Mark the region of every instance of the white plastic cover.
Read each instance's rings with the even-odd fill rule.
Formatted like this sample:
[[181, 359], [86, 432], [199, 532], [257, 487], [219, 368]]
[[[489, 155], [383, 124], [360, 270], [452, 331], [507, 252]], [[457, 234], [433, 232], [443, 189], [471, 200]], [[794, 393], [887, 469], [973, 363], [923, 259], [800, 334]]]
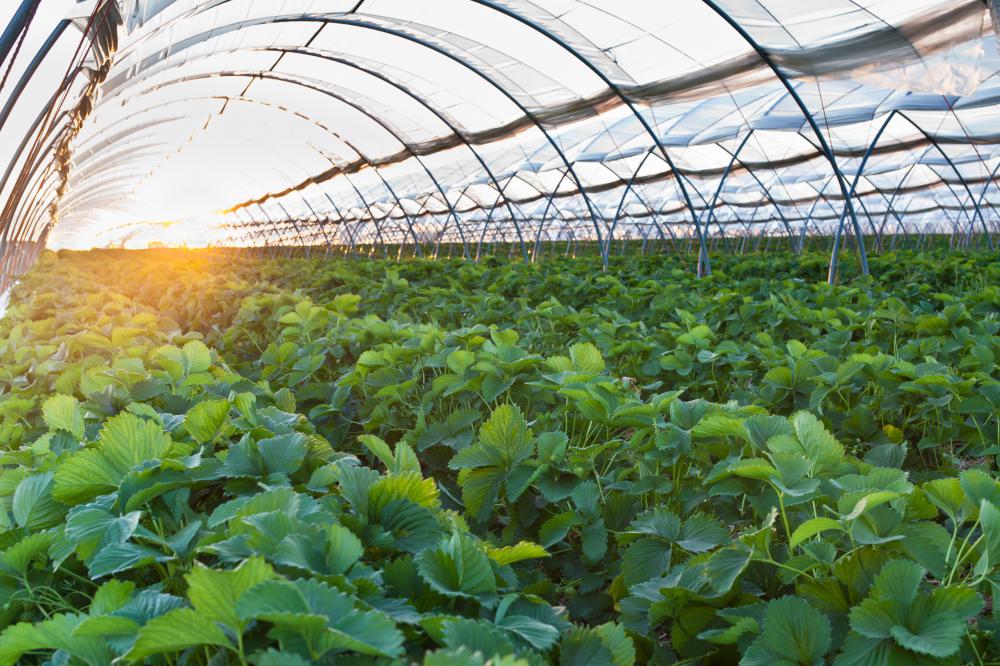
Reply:
[[72, 142], [72, 159], [49, 244], [85, 247], [127, 237], [138, 243], [190, 233], [189, 242], [326, 245], [417, 244], [423, 253], [440, 243], [460, 243], [471, 253], [487, 242], [513, 242], [529, 255], [544, 241], [598, 239], [609, 249], [616, 238], [667, 238], [755, 233], [830, 233], [842, 222], [868, 235], [911, 223], [943, 225], [953, 233], [997, 231], [998, 105], [1000, 60], [994, 3], [976, 0], [401, 0], [124, 0], [119, 45], [94, 107]]

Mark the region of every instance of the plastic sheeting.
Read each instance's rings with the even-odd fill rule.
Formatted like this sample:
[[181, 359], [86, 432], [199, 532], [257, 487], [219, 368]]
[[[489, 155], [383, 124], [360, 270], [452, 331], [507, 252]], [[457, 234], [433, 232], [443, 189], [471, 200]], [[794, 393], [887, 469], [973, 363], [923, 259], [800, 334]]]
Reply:
[[80, 94], [92, 107], [65, 147], [54, 152], [65, 180], [41, 201], [49, 210], [31, 240], [45, 233], [55, 246], [83, 246], [137, 238], [184, 220], [184, 229], [204, 229], [194, 240], [242, 245], [355, 247], [392, 244], [426, 256], [448, 243], [477, 256], [484, 244], [507, 243], [532, 258], [550, 241], [595, 240], [606, 256], [620, 239], [694, 238], [704, 250], [712, 238], [756, 234], [852, 234], [876, 239], [902, 229], [942, 229], [965, 242], [993, 244], [998, 228], [996, 173], [999, 167], [997, 6], [993, 0], [439, 0], [126, 0], [115, 6], [122, 27], [91, 32], [113, 56], [97, 78], [100, 94]]

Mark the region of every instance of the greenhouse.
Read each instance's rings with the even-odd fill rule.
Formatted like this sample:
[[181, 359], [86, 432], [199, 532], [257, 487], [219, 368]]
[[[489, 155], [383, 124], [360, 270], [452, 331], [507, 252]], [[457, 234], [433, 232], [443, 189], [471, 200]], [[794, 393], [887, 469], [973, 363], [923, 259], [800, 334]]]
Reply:
[[[530, 261], [567, 243], [589, 243], [603, 259], [637, 245], [645, 251], [695, 245], [710, 273], [709, 250], [766, 242], [796, 248], [810, 235], [832, 236], [835, 256], [850, 235], [861, 254], [929, 234], [950, 236], [950, 245], [992, 247], [997, 234], [995, 128], [997, 47], [995, 3], [977, 1], [809, 2], [686, 0], [675, 2], [540, 2], [357, 0], [338, 2], [224, 2], [141, 1], [84, 3], [59, 22], [33, 55], [18, 48], [39, 3], [23, 0], [3, 37], [1, 56], [31, 61], [6, 82], [4, 122], [18, 103], [39, 108], [11, 157], [4, 181], [4, 273], [21, 271], [47, 242], [76, 247], [144, 237], [153, 212], [164, 213], [164, 181], [181, 189], [207, 167], [214, 192], [189, 228], [201, 227], [214, 244], [260, 247], [305, 247], [350, 254], [393, 250], [397, 255], [478, 257], [498, 244]], [[32, 78], [50, 60], [61, 60], [67, 75]], [[55, 92], [28, 100], [24, 89], [41, 83]]]
[[1000, 67], [1000, 0], [5, 0], [0, 20], [0, 664], [491, 666], [693, 664], [878, 666], [1000, 664]]

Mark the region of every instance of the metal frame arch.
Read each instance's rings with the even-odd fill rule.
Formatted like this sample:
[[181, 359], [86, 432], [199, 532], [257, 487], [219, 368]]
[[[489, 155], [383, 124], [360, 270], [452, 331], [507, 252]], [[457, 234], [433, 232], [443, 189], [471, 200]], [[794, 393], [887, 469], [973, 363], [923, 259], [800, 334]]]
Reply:
[[[26, 132], [0, 180], [0, 192], [4, 192], [9, 179], [32, 137], [41, 138], [41, 135], [35, 136], [41, 124], [49, 114], [50, 108], [62, 93], [61, 87], [51, 97], [49, 103], [40, 112], [31, 126]], [[40, 160], [50, 152], [55, 144], [54, 137], [47, 148], [33, 158], [30, 150], [26, 163], [22, 165], [21, 172], [13, 187], [3, 208], [7, 209], [19, 191], [17, 181], [24, 175], [37, 169], [40, 164]], [[5, 256], [11, 228], [13, 224], [13, 217], [4, 223], [0, 232], [0, 257]], [[67, 113], [63, 110], [53, 121], [53, 128], [62, 122]], [[4, 273], [0, 270], [0, 282], [4, 279]], [[46, 136], [51, 133], [50, 129]]]
[[[324, 222], [319, 213], [313, 208], [305, 194], [300, 192], [300, 198], [315, 218], [325, 242], [325, 247], [324, 256], [328, 256], [332, 246], [330, 239], [325, 228], [331, 221], [329, 215], [325, 216], [326, 222]], [[327, 196], [325, 191], [321, 190], [332, 206], [337, 216], [337, 224], [343, 224], [343, 216], [339, 208], [328, 194]], [[348, 236], [351, 246], [353, 246], [353, 237], [348, 229]]]
[[[63, 19], [56, 26], [36, 53], [19, 79], [12, 91], [0, 114], [0, 130], [2, 130], [21, 95], [53, 47], [72, 22], [67, 19]], [[0, 64], [4, 60], [0, 58]]]
[[[961, 229], [959, 222], [960, 217], [964, 216], [968, 223], [968, 230], [965, 234], [966, 238], [966, 244], [971, 242], [972, 234], [975, 224], [975, 211], [971, 216], [965, 201], [955, 190], [952, 183], [939, 174], [937, 170], [932, 166], [928, 165], [931, 171], [938, 175], [941, 184], [948, 190], [955, 202], [956, 215], [955, 215], [953, 235], [957, 235]], [[931, 196], [936, 206], [942, 211], [946, 211], [950, 208], [947, 200], [943, 201], [932, 193]], [[989, 238], [989, 232], [983, 219], [984, 232], [990, 244], [992, 251], [992, 242]], [[961, 184], [965, 187], [968, 193], [969, 189], [967, 184], [964, 179], [960, 179]]]
[[[780, 205], [771, 194], [770, 189], [764, 185], [754, 170], [747, 165], [738, 157], [756, 130], [751, 130], [743, 140], [735, 152], [731, 153], [732, 157], [724, 172], [711, 203], [706, 212], [710, 219], [704, 225], [707, 229], [715, 216], [716, 203], [732, 170], [733, 166], [738, 162], [747, 172], [760, 188], [767, 200], [774, 209], [784, 225], [789, 236], [793, 235], [789, 222]], [[729, 152], [726, 148], [721, 149]]]
[[[376, 174], [385, 187], [385, 181], [378, 170], [378, 166], [373, 162], [349, 140], [317, 121], [285, 107], [250, 98], [229, 96], [194, 97], [189, 99], [214, 99], [226, 102], [243, 102], [261, 106], [267, 109], [296, 117], [308, 122], [347, 145]], [[375, 221], [375, 216], [370, 203], [361, 193], [346, 170], [339, 173], [351, 187], [364, 207], [368, 211], [369, 216], [376, 228], [376, 234], [381, 244], [381, 227]], [[151, 112], [172, 104], [181, 103], [186, 100], [171, 100], [144, 108], [139, 113]], [[324, 151], [315, 148], [313, 149], [334, 167], [336, 163]], [[93, 140], [113, 128], [107, 127], [88, 139]], [[95, 153], [87, 157], [86, 161], [96, 158], [100, 153]], [[327, 199], [333, 202], [328, 193], [320, 187]], [[120, 132], [115, 136], [127, 135], [127, 132]], [[120, 166], [128, 162], [123, 162], [115, 166]], [[114, 137], [110, 142], [117, 141]], [[394, 193], [390, 192], [396, 200]]]
[[[646, 200], [635, 186], [638, 175], [647, 160], [656, 150], [655, 146], [649, 146], [638, 166], [625, 184], [625, 188], [617, 206], [607, 243], [609, 249], [613, 241], [614, 233], [622, 216], [624, 205], [627, 200], [629, 193], [633, 194], [637, 200], [645, 208], [654, 228], [656, 229], [661, 241], [665, 241], [662, 228], [667, 228], [672, 240], [677, 241], [668, 223], [661, 223], [659, 215], [650, 202]], [[674, 248], [679, 254], [680, 250], [674, 241]], [[632, 226], [639, 226], [634, 221]]]
[[[610, 248], [613, 242], [614, 234], [622, 217], [625, 202], [629, 193], [633, 193], [646, 209], [648, 214], [654, 218], [654, 224], [659, 225], [659, 217], [654, 211], [652, 205], [640, 194], [636, 185], [639, 178], [639, 173], [646, 162], [657, 150], [656, 146], [650, 146], [645, 152], [644, 156], [627, 180], [623, 181], [625, 187], [610, 227], [606, 245]], [[671, 177], [678, 179], [684, 179], [683, 174], [675, 170], [668, 164], [668, 170], [664, 175], [664, 179]], [[691, 187], [707, 207], [708, 203], [698, 188]], [[701, 235], [701, 228], [707, 233], [707, 227], [694, 225], [696, 230]], [[683, 202], [680, 210], [684, 210]], [[698, 213], [699, 219], [703, 213]], [[662, 231], [660, 234], [662, 239]]]
[[[563, 171], [552, 192], [545, 197], [547, 201], [546, 206], [539, 221], [532, 256], [537, 258], [540, 248], [541, 236], [545, 227], [546, 220], [550, 209], [554, 209], [565, 224], [567, 220], [563, 211], [558, 205], [553, 204], [558, 195], [559, 189], [566, 178], [571, 176], [569, 169]], [[606, 249], [603, 253], [605, 258], [605, 265], [607, 265], [607, 258]], [[599, 237], [597, 242], [602, 243]]]
[[[327, 24], [351, 26], [374, 31], [400, 38], [430, 50], [456, 63], [479, 77], [507, 99], [539, 130], [570, 172], [587, 204], [592, 216], [594, 228], [598, 241], [603, 239], [598, 222], [601, 217], [591, 201], [587, 192], [564, 152], [536, 116], [505, 88], [478, 67], [448, 50], [421, 37], [399, 30], [360, 19], [350, 18], [346, 15], [338, 16], [314, 16], [306, 15], [294, 17], [273, 17], [269, 22], [275, 23], [296, 22], [317, 22]], [[602, 256], [603, 263], [607, 267], [607, 256]]]
[[[592, 214], [594, 227], [598, 242], [602, 241], [598, 222], [599, 215], [582, 183], [562, 149], [534, 114], [502, 86], [475, 65], [439, 46], [420, 37], [398, 30], [361, 20], [342, 18], [318, 18], [306, 20], [318, 20], [325, 23], [354, 26], [388, 34], [406, 40], [433, 51], [464, 67], [486, 82], [516, 106], [521, 112], [542, 134], [553, 148], [570, 173]], [[607, 267], [607, 254], [602, 254], [603, 265]]]
[[[337, 93], [287, 77], [280, 76], [269, 73], [245, 74], [234, 72], [219, 72], [174, 79], [137, 94], [135, 98], [153, 89], [159, 90], [170, 85], [179, 85], [194, 80], [227, 77], [250, 78], [254, 77], [277, 81], [293, 85], [306, 87], [322, 94], [333, 97], [368, 117], [381, 127], [401, 145], [421, 166], [438, 189], [454, 216], [454, 210], [436, 179], [417, 154], [409, 145], [377, 116], [355, 103], [347, 100]], [[324, 127], [314, 121], [310, 121], [342, 141], [364, 160], [383, 183], [399, 207], [405, 217], [418, 253], [422, 255], [419, 242], [412, 228], [412, 220], [403, 207], [399, 197], [381, 173], [377, 164], [339, 133]], [[268, 108], [275, 108], [281, 111], [298, 115], [289, 110], [271, 105], [264, 105]], [[246, 97], [247, 102], [258, 103], [258, 101]], [[245, 98], [226, 97], [230, 101]]]
[[904, 223], [903, 219], [894, 208], [894, 203], [896, 198], [901, 191], [910, 175], [918, 163], [914, 163], [907, 168], [906, 172], [900, 180], [892, 195], [887, 200], [887, 208], [879, 228], [879, 234], [882, 235], [888, 220], [890, 213], [896, 218], [898, 224], [903, 225]]
[[646, 200], [638, 190], [633, 187], [632, 192], [637, 200], [645, 209], [652, 225], [643, 225], [633, 222], [633, 227], [642, 226], [652, 226], [656, 229], [661, 241], [666, 241], [662, 230], [666, 228], [668, 233], [671, 237], [675, 252], [681, 257], [680, 249], [677, 243], [677, 239], [671, 228], [671, 222], [661, 222], [660, 218], [660, 214], [650, 202]]
[[[990, 249], [994, 249], [986, 221], [981, 212], [978, 202], [964, 177], [948, 154], [930, 134], [904, 112], [894, 108], [888, 115], [866, 151], [857, 170], [849, 193], [851, 197], [855, 196], [857, 186], [866, 166], [878, 143], [895, 117], [899, 117], [905, 120], [925, 138], [930, 144], [945, 160], [955, 173], [968, 195], [970, 203], [974, 204], [974, 215], [980, 218]], [[834, 239], [834, 245], [835, 259], [843, 224], [844, 217], [842, 213]], [[970, 220], [969, 236], [971, 236], [974, 223]], [[859, 239], [859, 246], [862, 244]]]
[[[62, 120], [66, 117], [80, 118], [87, 115], [87, 109], [82, 106], [82, 98], [77, 100], [68, 111], [64, 108], [70, 89], [83, 69], [83, 61], [92, 50], [97, 56], [97, 30], [91, 31], [97, 20], [115, 22], [118, 18], [118, 5], [112, 2], [97, 2], [85, 27], [64, 75], [48, 103], [43, 107], [24, 137], [4, 176], [0, 191], [4, 189], [14, 167], [19, 161], [29, 140], [34, 139], [25, 164], [21, 168], [12, 190], [3, 207], [3, 213], [7, 218], [0, 241], [0, 256], [6, 256], [13, 218], [17, 205], [13, 200], [22, 196], [34, 177], [43, 160], [66, 130]], [[1, 39], [6, 40], [11, 33], [16, 42], [18, 35], [13, 33], [15, 25], [20, 19], [16, 18], [6, 29]], [[92, 91], [97, 84], [92, 77], [87, 82], [87, 88]], [[47, 148], [42, 149], [42, 144], [55, 134]], [[0, 282], [4, 282], [9, 274], [5, 271], [0, 277]], [[29, 6], [29, 1], [25, 0], [20, 9]], [[23, 25], [16, 29], [18, 33], [23, 29]], [[35, 0], [32, 6], [37, 6], [39, 0]], [[114, 9], [114, 17], [109, 16]], [[27, 72], [31, 72], [31, 64]]]
[[[176, 78], [140, 92], [133, 97], [140, 96], [151, 90], [159, 90], [172, 85], [181, 85], [191, 81], [215, 78], [235, 77], [240, 78], [256, 78], [277, 81], [310, 89], [322, 94], [336, 99], [371, 119], [397, 141], [417, 162], [426, 173], [441, 195], [452, 216], [456, 215], [454, 209], [434, 175], [421, 159], [418, 153], [375, 113], [367, 110], [361, 105], [346, 98], [340, 94], [309, 83], [269, 72], [248, 73], [234, 72], [215, 72], [210, 74], [200, 74]], [[359, 155], [364, 155], [339, 134], [333, 132]], [[375, 163], [366, 158], [366, 160], [379, 175], [384, 180]], [[410, 229], [415, 244], [420, 245], [415, 233]], [[387, 187], [398, 202], [399, 198], [386, 182]], [[408, 225], [412, 226], [412, 219], [404, 212]]]
[[500, 185], [494, 173], [480, 153], [474, 146], [459, 130], [452, 119], [422, 97], [405, 86], [378, 72], [353, 62], [346, 58], [329, 55], [330, 52], [308, 47], [292, 50], [281, 48], [268, 47], [261, 50], [270, 51], [276, 50], [285, 53], [292, 53], [314, 57], [333, 62], [355, 69], [386, 83], [412, 99], [432, 114], [450, 130], [472, 154], [480, 165], [499, 193], [497, 202], [491, 207], [489, 215], [491, 217], [496, 206], [503, 200], [514, 223], [520, 243], [524, 260], [528, 261], [527, 251], [521, 231], [512, 208], [503, 195], [504, 189]]
[[[830, 163], [842, 192], [855, 232], [859, 239], [863, 238], [851, 198], [849, 197], [845, 177], [837, 162], [835, 154], [823, 134], [812, 113], [806, 105], [789, 78], [777, 65], [768, 51], [741, 25], [737, 21], [718, 5], [716, 0], [702, 0], [705, 4], [736, 31], [758, 55], [772, 71], [786, 89], [788, 93], [805, 117], [820, 144], [820, 149]], [[839, 246], [835, 244], [831, 257], [828, 281], [832, 285], [836, 280], [836, 263], [839, 256]], [[859, 242], [859, 257], [863, 274], [869, 274], [867, 255], [863, 242]]]
[[[983, 189], [978, 199], [978, 204], [980, 211], [990, 186], [996, 182], [998, 172], [1000, 172], [1000, 162], [998, 162], [997, 166], [992, 169], [984, 184]], [[991, 209], [993, 208], [991, 204]]]
[[618, 85], [613, 82], [601, 69], [558, 36], [535, 22], [491, 0], [468, 0], [474, 3], [494, 10], [525, 25], [546, 37], [586, 66], [593, 73], [627, 106], [660, 151], [665, 161], [678, 176], [677, 182], [683, 198], [686, 203], [697, 231], [701, 250], [698, 266], [698, 276], [711, 275], [711, 268], [703, 230], [700, 224], [698, 213], [673, 161], [662, 142], [648, 122], [638, 111], [633, 101], [626, 96]]
[[[309, 226], [305, 227], [308, 229], [313, 225], [319, 229], [319, 236], [321, 234], [325, 249], [329, 251], [329, 239], [325, 229], [318, 216], [306, 200], [302, 193], [298, 192], [299, 197], [310, 211], [315, 218], [315, 223], [310, 223], [306, 221]], [[315, 231], [310, 231], [309, 236], [310, 243], [306, 248], [305, 252], [307, 257], [310, 255], [313, 244], [317, 239]], [[285, 205], [279, 200], [274, 201], [282, 211], [290, 218], [292, 217]]]
[[608, 245], [611, 245], [612, 240], [624, 207], [625, 202], [639, 174], [649, 157], [653, 154], [655, 147], [651, 146], [646, 150], [644, 155], [626, 183], [622, 196], [616, 209], [608, 235]]
[[[395, 139], [425, 171], [447, 207], [453, 219], [458, 216], [453, 205], [432, 171], [424, 162], [416, 151], [384, 120], [358, 103], [348, 99], [339, 93], [293, 78], [268, 72], [259, 72], [255, 74], [245, 74], [237, 72], [217, 72], [210, 74], [201, 74], [174, 79], [156, 87], [157, 90], [175, 83], [182, 84], [186, 82], [208, 78], [219, 78], [231, 76], [243, 78], [257, 78], [272, 81], [276, 81], [306, 88], [335, 99], [368, 117]], [[399, 203], [401, 211], [406, 218], [418, 254], [423, 256], [419, 241], [412, 227], [412, 220]], [[355, 147], [338, 134], [337, 136], [354, 151], [358, 152]], [[399, 198], [386, 181], [386, 186], [398, 203]], [[366, 160], [376, 172], [379, 168], [370, 160]], [[380, 173], [379, 177], [385, 180]]]
[[24, 245], [31, 237], [48, 210], [53, 200], [49, 195], [54, 195], [55, 184], [50, 178], [52, 173], [50, 168], [44, 180], [37, 182], [33, 188], [31, 194], [25, 198], [28, 202], [18, 219], [19, 223], [15, 232], [13, 251], [0, 258], [0, 271], [9, 270], [18, 261], [24, 250]]
[[[443, 124], [460, 140], [461, 144], [467, 147], [499, 192], [503, 191], [493, 171], [488, 165], [480, 153], [447, 115], [422, 97], [404, 85], [383, 74], [338, 55], [331, 55], [338, 52], [308, 47], [294, 47], [269, 46], [228, 49], [218, 53], [233, 53], [241, 51], [275, 52], [283, 54], [290, 54], [302, 55], [340, 64], [361, 72], [385, 83], [398, 90], [435, 116]], [[525, 261], [528, 260], [527, 251], [521, 231], [508, 201], [504, 203], [515, 224]], [[489, 211], [491, 215], [494, 208], [501, 203], [502, 195]]]

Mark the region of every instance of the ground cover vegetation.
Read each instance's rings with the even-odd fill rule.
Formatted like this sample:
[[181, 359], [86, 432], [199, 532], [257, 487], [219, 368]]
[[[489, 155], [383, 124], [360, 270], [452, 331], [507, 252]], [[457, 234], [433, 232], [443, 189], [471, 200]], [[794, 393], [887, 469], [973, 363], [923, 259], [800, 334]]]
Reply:
[[325, 259], [260, 260], [225, 252], [106, 252], [47, 254], [15, 288], [0, 334], [0, 664], [479, 664], [606, 664], [885, 665], [986, 664], [1000, 661], [1000, 624], [993, 600], [1000, 588], [1000, 382], [1000, 261], [991, 255], [901, 252], [872, 257], [873, 279], [842, 274], [846, 285], [825, 286], [825, 255], [804, 253], [717, 257], [713, 276], [699, 280], [670, 256], [617, 258], [605, 273], [596, 259], [480, 263]]

